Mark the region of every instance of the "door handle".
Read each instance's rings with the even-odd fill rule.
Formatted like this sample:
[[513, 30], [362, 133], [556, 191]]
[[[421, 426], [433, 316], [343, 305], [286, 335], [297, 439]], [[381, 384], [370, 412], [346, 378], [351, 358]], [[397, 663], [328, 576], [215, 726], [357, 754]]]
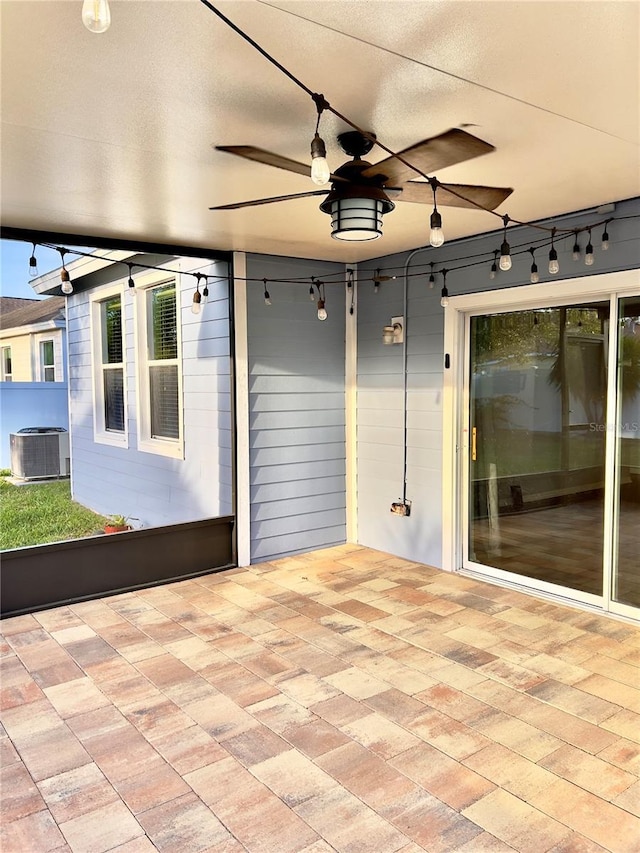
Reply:
[[471, 455], [472, 461], [476, 461], [477, 457], [477, 428], [473, 426], [472, 431], [472, 442]]

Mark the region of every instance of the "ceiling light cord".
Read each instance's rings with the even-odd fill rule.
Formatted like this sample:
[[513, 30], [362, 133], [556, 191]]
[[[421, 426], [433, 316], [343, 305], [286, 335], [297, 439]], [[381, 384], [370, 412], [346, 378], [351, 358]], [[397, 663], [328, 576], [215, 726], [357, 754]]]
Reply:
[[550, 274], [554, 275], [558, 273], [560, 268], [559, 266], [557, 250], [556, 251], [554, 242], [556, 229], [554, 227], [552, 230], [551, 243], [551, 248], [549, 252], [549, 264], [548, 269]]
[[594, 264], [594, 254], [592, 242], [592, 230], [590, 226], [587, 230], [588, 230], [588, 241], [587, 245], [585, 249], [585, 265], [590, 266]]
[[510, 219], [508, 215], [504, 215], [503, 219], [504, 225], [503, 240], [500, 251], [500, 257], [499, 266], [502, 271], [506, 271], [510, 270], [512, 266], [511, 251], [510, 246], [507, 240], [507, 229]]
[[64, 258], [68, 251], [65, 247], [58, 247], [57, 250], [60, 254], [61, 260], [61, 265], [60, 276], [62, 293], [66, 295], [73, 293], [73, 287], [68, 270], [66, 268]]
[[33, 246], [31, 255], [29, 259], [29, 278], [37, 278], [39, 274], [37, 265], [36, 250], [36, 242], [31, 245]]
[[441, 292], [441, 305], [444, 309], [448, 306], [449, 302], [449, 294], [446, 282], [446, 278], [449, 270], [444, 267], [441, 271], [443, 280], [443, 284]]
[[433, 192], [433, 198], [434, 204], [433, 211], [430, 218], [430, 245], [435, 248], [442, 246], [445, 241], [444, 234], [442, 228], [442, 218], [437, 208], [437, 201], [436, 196], [437, 192], [438, 182], [436, 178], [431, 178], [429, 182]]
[[493, 262], [490, 269], [489, 276], [489, 280], [495, 280], [498, 270], [498, 255], [500, 254], [499, 250], [495, 249], [493, 254], [494, 254]]
[[532, 262], [530, 270], [530, 282], [535, 284], [539, 282], [539, 274], [537, 265], [535, 261], [535, 250], [532, 246], [528, 251], [530, 252], [532, 258]]
[[325, 107], [326, 102], [323, 95], [315, 93], [311, 96], [316, 105], [317, 111], [317, 119], [314, 136], [311, 143], [311, 179], [313, 183], [319, 186], [325, 186], [331, 180], [331, 173], [326, 156], [326, 146], [324, 141], [319, 135], [319, 130], [320, 120]]

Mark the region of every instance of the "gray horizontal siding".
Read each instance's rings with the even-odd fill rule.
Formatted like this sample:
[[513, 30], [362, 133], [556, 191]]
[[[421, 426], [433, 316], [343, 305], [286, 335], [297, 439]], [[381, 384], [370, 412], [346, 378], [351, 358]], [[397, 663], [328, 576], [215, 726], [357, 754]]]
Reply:
[[[309, 299], [309, 285], [268, 281], [272, 305], [264, 305], [262, 284], [247, 283], [251, 532], [251, 561], [268, 560], [346, 541], [345, 490], [344, 298], [344, 284], [326, 284], [328, 320], [320, 323], [315, 316], [317, 307]], [[248, 256], [247, 277], [269, 279], [317, 276], [328, 269], [344, 272], [340, 266], [269, 257]]]
[[[382, 345], [382, 328], [392, 316], [403, 314], [403, 283], [401, 270], [408, 254], [376, 259], [360, 266], [358, 273], [358, 383], [357, 406], [358, 438], [358, 526], [360, 543], [408, 558], [440, 566], [441, 560], [443, 319], [440, 297], [441, 278], [431, 290], [423, 273], [409, 279], [407, 316], [405, 322], [408, 379], [407, 410], [407, 497], [413, 501], [411, 517], [403, 518], [390, 514], [390, 503], [403, 494], [403, 405], [401, 348]], [[560, 266], [558, 280], [637, 267], [640, 253], [637, 219], [610, 222], [611, 249], [603, 253], [599, 247], [599, 236], [594, 233], [595, 263], [591, 268], [571, 259], [572, 237], [557, 244]], [[488, 277], [491, 260], [484, 266], [451, 272], [447, 281], [450, 295], [528, 284], [530, 255], [515, 257], [510, 272], [500, 272], [493, 282]], [[445, 244], [440, 250], [428, 249], [413, 259], [411, 272], [433, 261], [438, 269], [457, 258], [487, 252], [490, 257], [503, 239], [499, 231], [481, 237]], [[382, 284], [377, 295], [368, 279], [375, 268], [392, 269], [399, 278]], [[541, 234], [528, 228], [509, 229], [511, 246], [539, 240]], [[616, 204], [615, 216], [640, 214], [640, 200], [634, 199]], [[578, 227], [599, 217], [593, 214], [579, 214], [562, 220], [562, 228]], [[545, 250], [536, 254], [542, 280], [547, 280]], [[578, 241], [584, 246], [583, 234]]]

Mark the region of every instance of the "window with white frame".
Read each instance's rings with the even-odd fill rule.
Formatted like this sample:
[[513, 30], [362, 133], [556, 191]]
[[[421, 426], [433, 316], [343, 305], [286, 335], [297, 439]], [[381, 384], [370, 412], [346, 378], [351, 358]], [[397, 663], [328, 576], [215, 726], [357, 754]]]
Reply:
[[1, 348], [1, 377], [2, 381], [8, 382], [12, 381], [12, 361], [11, 346], [6, 346]]
[[166, 280], [142, 288], [135, 307], [138, 317], [138, 412], [139, 450], [177, 457], [182, 457], [182, 420], [180, 334], [176, 280]]
[[106, 294], [98, 292], [92, 299], [91, 310], [93, 348], [94, 380], [94, 437], [97, 442], [123, 445], [126, 441], [125, 366], [122, 295], [120, 287]]
[[54, 340], [44, 340], [40, 342], [40, 358], [41, 380], [47, 382], [55, 382]]

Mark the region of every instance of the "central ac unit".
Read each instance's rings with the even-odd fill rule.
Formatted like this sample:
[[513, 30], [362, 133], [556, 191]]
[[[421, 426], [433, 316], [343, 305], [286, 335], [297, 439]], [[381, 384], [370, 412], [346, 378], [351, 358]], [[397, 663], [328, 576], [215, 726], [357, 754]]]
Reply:
[[57, 477], [70, 476], [70, 463], [69, 436], [66, 430], [59, 428], [29, 427], [10, 434], [11, 472], [14, 477], [24, 480]]

